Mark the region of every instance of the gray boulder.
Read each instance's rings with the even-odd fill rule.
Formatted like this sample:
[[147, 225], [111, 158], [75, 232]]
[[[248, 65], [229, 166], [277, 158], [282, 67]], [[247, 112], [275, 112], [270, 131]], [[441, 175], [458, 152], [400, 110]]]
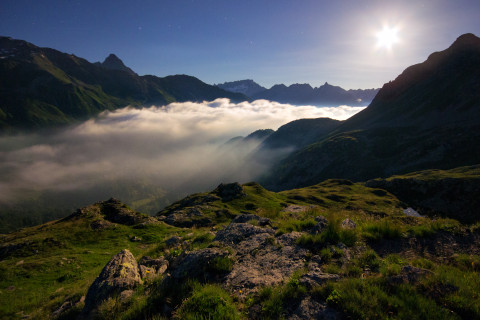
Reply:
[[109, 297], [116, 294], [120, 295], [123, 291], [130, 290], [143, 283], [139, 271], [136, 260], [130, 251], [125, 249], [113, 257], [105, 266], [88, 290], [85, 301], [84, 313], [87, 313], [99, 306], [101, 303]]
[[145, 256], [140, 259], [138, 264], [139, 268], [140, 275], [142, 279], [147, 279], [151, 280], [163, 274], [167, 270], [168, 266], [168, 261], [164, 257], [160, 257], [155, 259]]
[[218, 258], [223, 258], [229, 255], [228, 251], [217, 248], [205, 248], [207, 249], [198, 250], [179, 257], [174, 263], [171, 269], [173, 269], [171, 275], [172, 279], [181, 280], [189, 278], [195, 278], [201, 280], [206, 280], [214, 278], [218, 275], [215, 269], [214, 261]]
[[307, 296], [301, 301], [297, 307], [286, 319], [291, 320], [315, 319], [322, 320], [333, 320], [342, 318], [339, 312], [336, 311], [327, 306], [326, 303], [321, 303]]
[[341, 226], [345, 229], [355, 229], [356, 227], [356, 226], [355, 222], [348, 218], [347, 218], [341, 222]]

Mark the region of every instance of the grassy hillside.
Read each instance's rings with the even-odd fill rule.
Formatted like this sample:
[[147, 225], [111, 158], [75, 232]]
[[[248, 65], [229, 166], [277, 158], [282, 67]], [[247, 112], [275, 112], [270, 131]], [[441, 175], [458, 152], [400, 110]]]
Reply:
[[[406, 203], [384, 189], [367, 187], [363, 184], [338, 179], [325, 181], [314, 186], [275, 193], [265, 189], [257, 183], [222, 185], [211, 192], [195, 194], [173, 204], [159, 213], [156, 219], [136, 213], [114, 199], [83, 208], [67, 218], [1, 236], [0, 259], [0, 318], [17, 319], [26, 316], [36, 319], [77, 317], [81, 313], [88, 288], [110, 258], [123, 249], [129, 249], [138, 261], [142, 256], [163, 257], [170, 262], [166, 273], [137, 286], [128, 300], [109, 299], [99, 306], [96, 315], [100, 318], [145, 319], [178, 318], [218, 316], [227, 319], [274, 319], [294, 316], [307, 319], [306, 312], [326, 312], [337, 317], [349, 317], [361, 319], [384, 319], [386, 314], [395, 319], [441, 318], [445, 319], [480, 318], [480, 305], [478, 273], [480, 269], [480, 228], [477, 221], [469, 225], [447, 218], [412, 217], [405, 214]], [[196, 254], [220, 251], [228, 255], [215, 258], [199, 278], [193, 271], [186, 273], [179, 272]], [[405, 177], [435, 181], [452, 176], [460, 178], [478, 176], [478, 168], [474, 167], [445, 172], [434, 171], [411, 174]], [[263, 284], [251, 287], [237, 283], [238, 275]], [[281, 277], [270, 281], [268, 273], [280, 267]], [[221, 234], [225, 237], [242, 236], [236, 240], [222, 240]], [[275, 264], [268, 268], [268, 261], [273, 254]], [[259, 272], [259, 278], [252, 279], [252, 272]]]

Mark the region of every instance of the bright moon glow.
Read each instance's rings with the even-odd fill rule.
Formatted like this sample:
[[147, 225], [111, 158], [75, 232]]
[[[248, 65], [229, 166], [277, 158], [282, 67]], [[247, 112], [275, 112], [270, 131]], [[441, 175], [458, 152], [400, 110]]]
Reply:
[[376, 34], [377, 40], [377, 47], [382, 47], [384, 48], [391, 49], [392, 45], [398, 42], [398, 35], [397, 37], [398, 30], [396, 27], [392, 28], [388, 26], [385, 26], [381, 31]]

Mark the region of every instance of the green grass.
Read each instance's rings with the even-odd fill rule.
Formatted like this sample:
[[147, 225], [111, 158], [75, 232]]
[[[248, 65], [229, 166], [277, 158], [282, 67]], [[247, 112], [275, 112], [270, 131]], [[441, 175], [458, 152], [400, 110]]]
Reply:
[[236, 308], [229, 294], [218, 285], [208, 284], [201, 286], [196, 286], [193, 291], [190, 297], [184, 301], [178, 310], [176, 317], [177, 319], [194, 320], [220, 319], [231, 320], [240, 319], [240, 314]]
[[286, 310], [286, 305], [294, 303], [303, 297], [306, 293], [307, 289], [299, 283], [299, 277], [302, 275], [303, 271], [298, 271], [292, 275], [288, 282], [283, 285], [275, 287], [265, 287], [261, 289], [255, 298], [255, 301], [261, 305], [262, 309], [262, 319], [278, 319], [282, 318]]
[[[86, 294], [87, 289], [98, 275], [105, 264], [117, 253], [126, 248], [139, 258], [159, 242], [163, 240], [168, 233], [174, 232], [179, 229], [162, 224], [148, 226], [143, 229], [136, 229], [128, 226], [118, 225], [112, 229], [98, 230], [90, 230], [88, 218], [73, 221], [53, 222], [38, 227], [26, 228], [21, 231], [3, 236], [2, 243], [25, 243], [29, 244], [11, 256], [0, 261], [0, 318], [4, 319], [15, 318], [18, 311], [36, 318], [46, 318], [65, 301], [65, 297], [80, 297]], [[130, 241], [131, 236], [142, 237], [142, 242], [134, 242]], [[39, 251], [31, 251], [30, 246]]]

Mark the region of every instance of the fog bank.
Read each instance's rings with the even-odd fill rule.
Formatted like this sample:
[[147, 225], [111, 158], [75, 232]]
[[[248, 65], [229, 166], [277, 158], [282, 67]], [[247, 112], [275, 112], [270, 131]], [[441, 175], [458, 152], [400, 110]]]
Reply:
[[[246, 151], [225, 150], [219, 147], [231, 138], [237, 136], [244, 136], [258, 129], [276, 128], [295, 119], [326, 117], [337, 119], [346, 119], [364, 108], [344, 106], [333, 108], [319, 108], [312, 106], [295, 106], [262, 100], [235, 104], [226, 99], [218, 99], [211, 102], [196, 103], [188, 102], [138, 109], [126, 108], [100, 114], [97, 118], [52, 134], [42, 135], [22, 135], [0, 138], [0, 203], [9, 205], [46, 192], [56, 194], [82, 192], [85, 199], [92, 202], [102, 200], [107, 196], [118, 196], [118, 189], [144, 187], [150, 191], [138, 190], [136, 200], [148, 198], [152, 189], [178, 194], [210, 190], [221, 182], [246, 182], [256, 177], [265, 168], [245, 167], [242, 161]], [[250, 151], [257, 146], [253, 140]], [[91, 197], [85, 196], [92, 189]]]

